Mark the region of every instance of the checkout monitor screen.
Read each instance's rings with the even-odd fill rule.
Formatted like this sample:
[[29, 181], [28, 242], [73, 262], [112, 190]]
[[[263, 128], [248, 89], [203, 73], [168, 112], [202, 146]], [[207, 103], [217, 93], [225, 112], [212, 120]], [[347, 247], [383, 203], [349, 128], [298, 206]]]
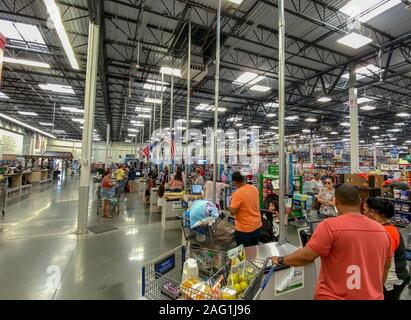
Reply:
[[310, 227], [311, 234], [313, 234], [318, 226], [322, 221], [323, 220], [319, 221], [311, 222]]
[[203, 190], [203, 186], [200, 184], [196, 185], [192, 185], [192, 194], [195, 195], [201, 195]]

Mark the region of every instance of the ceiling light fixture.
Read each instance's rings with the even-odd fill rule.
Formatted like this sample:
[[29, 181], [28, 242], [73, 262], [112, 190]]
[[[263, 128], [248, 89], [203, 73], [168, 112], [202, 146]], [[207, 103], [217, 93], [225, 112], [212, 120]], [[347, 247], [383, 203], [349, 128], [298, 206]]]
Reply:
[[137, 112], [142, 112], [151, 113], [152, 109], [150, 108], [140, 107], [136, 107], [135, 110]]
[[381, 128], [377, 126], [373, 126], [369, 128], [372, 130], [377, 130]]
[[161, 74], [172, 75], [176, 76], [181, 78], [181, 70], [179, 69], [169, 67], [165, 66], [164, 66], [160, 68], [160, 72]]
[[34, 112], [22, 111], [17, 111], [17, 113], [18, 113], [25, 116], [38, 116], [38, 114]]
[[241, 127], [244, 125], [240, 123], [236, 123], [235, 126], [237, 127]]
[[54, 130], [51, 132], [58, 134], [64, 134], [67, 132], [64, 130]]
[[54, 92], [59, 93], [76, 94], [75, 93], [72, 87], [70, 86], [61, 85], [55, 84], [40, 84], [38, 85], [41, 89]]
[[147, 118], [147, 119], [151, 118], [151, 115], [145, 114], [140, 114], [138, 115], [137, 116], [137, 117], [142, 118]]
[[198, 119], [191, 119], [190, 122], [193, 123], [197, 123], [198, 124], [204, 122], [202, 120]]
[[[367, 66], [360, 67], [356, 69], [356, 76], [357, 80], [359, 80], [366, 77], [369, 77], [376, 74], [378, 75], [379, 73], [380, 72], [384, 70], [372, 64], [368, 64]], [[349, 79], [349, 74], [347, 73], [345, 73], [342, 77], [346, 79]]]
[[57, 137], [53, 135], [43, 131], [37, 128], [31, 126], [27, 124], [16, 119], [1, 113], [0, 112], [0, 117], [6, 120], [14, 123], [21, 126], [39, 133], [45, 136], [55, 139]]
[[313, 118], [306, 118], [305, 121], [308, 122], [312, 122], [310, 123], [317, 122], [317, 119]]
[[371, 102], [374, 100], [366, 97], [361, 97], [357, 99], [357, 104], [361, 104], [369, 102]]
[[266, 77], [264, 76], [257, 76], [259, 75], [251, 72], [244, 72], [243, 74], [233, 81], [234, 84], [238, 84], [242, 85], [246, 84], [250, 86], [251, 86], [264, 79]]
[[286, 120], [293, 121], [299, 119], [299, 116], [295, 115], [294, 116], [290, 116], [283, 118]]
[[29, 66], [44, 68], [50, 68], [50, 65], [46, 63], [35, 61], [23, 59], [18, 59], [11, 57], [5, 57], [3, 58], [3, 62], [4, 62], [12, 64], [17, 64]]
[[411, 115], [405, 112], [400, 112], [402, 113], [397, 113], [396, 116], [401, 117], [408, 117]]
[[160, 104], [161, 104], [161, 99], [147, 98], [145, 98], [145, 102], [147, 103]]
[[331, 135], [338, 135], [338, 132], [334, 131], [330, 132]]
[[269, 113], [265, 115], [267, 116], [265, 117], [271, 118], [276, 116], [276, 114], [274, 113]]
[[364, 111], [371, 111], [376, 109], [376, 107], [374, 107], [376, 106], [366, 105], [359, 108]]
[[250, 90], [260, 92], [266, 92], [271, 90], [271, 88], [266, 86], [256, 85], [255, 85], [251, 87]]
[[62, 44], [72, 68], [78, 70], [79, 66], [78, 64], [69, 40], [61, 18], [60, 12], [54, 0], [44, 0], [46, 6], [49, 13], [50, 17], [53, 22], [54, 26]]
[[350, 123], [346, 122], [342, 122], [344, 123], [340, 123], [341, 126], [350, 127]]
[[398, 122], [400, 123], [394, 123], [395, 126], [403, 126], [407, 125], [403, 122]]
[[40, 122], [38, 123], [42, 126], [54, 126], [54, 124], [52, 123], [44, 122]]
[[361, 34], [354, 32], [351, 33], [337, 40], [337, 42], [346, 46], [356, 49], [360, 48], [374, 41], [370, 38], [361, 35]]
[[61, 107], [61, 110], [70, 112], [75, 113], [79, 113], [83, 114], [84, 113], [84, 109], [81, 109], [73, 107], [63, 107], [65, 106]]
[[270, 103], [265, 103], [264, 105], [265, 107], [269, 107], [278, 108], [279, 107], [279, 103], [275, 102], [268, 102]]
[[84, 119], [82, 118], [71, 118], [72, 121], [75, 122], [82, 124], [84, 124]]
[[330, 102], [332, 99], [329, 97], [321, 97], [317, 99], [317, 101], [323, 103]]
[[1, 91], [0, 93], [0, 99], [9, 99], [9, 97], [3, 93]]

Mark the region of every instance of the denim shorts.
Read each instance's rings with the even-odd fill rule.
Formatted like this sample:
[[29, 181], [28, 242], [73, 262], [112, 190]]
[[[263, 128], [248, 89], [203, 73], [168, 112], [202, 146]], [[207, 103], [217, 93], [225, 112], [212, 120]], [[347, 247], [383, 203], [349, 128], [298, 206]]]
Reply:
[[114, 197], [114, 188], [101, 188], [101, 196], [102, 200], [108, 200], [113, 197]]

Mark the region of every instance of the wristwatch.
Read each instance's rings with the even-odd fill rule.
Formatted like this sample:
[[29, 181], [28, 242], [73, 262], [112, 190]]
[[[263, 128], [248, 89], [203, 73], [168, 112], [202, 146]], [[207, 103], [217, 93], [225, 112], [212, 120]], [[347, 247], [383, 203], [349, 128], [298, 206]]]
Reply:
[[280, 258], [279, 256], [277, 260], [278, 264], [278, 265], [283, 266], [285, 265], [284, 261], [284, 257], [282, 256], [280, 256]]

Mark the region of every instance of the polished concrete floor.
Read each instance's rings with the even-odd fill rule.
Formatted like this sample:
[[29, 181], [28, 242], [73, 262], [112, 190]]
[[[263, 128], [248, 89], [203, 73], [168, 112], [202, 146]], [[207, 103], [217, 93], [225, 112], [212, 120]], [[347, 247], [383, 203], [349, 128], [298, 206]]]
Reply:
[[[144, 263], [176, 247], [181, 244], [181, 230], [162, 231], [159, 214], [150, 213], [136, 193], [128, 194], [122, 202], [120, 214], [112, 219], [105, 219], [96, 215], [96, 201], [91, 202], [88, 226], [105, 223], [115, 225], [119, 229], [97, 235], [90, 232], [83, 236], [76, 236], [78, 193], [79, 177], [70, 177], [49, 187], [36, 190], [19, 201], [15, 201], [7, 208], [5, 217], [0, 219], [0, 299], [141, 299], [141, 269]], [[288, 240], [298, 246], [298, 241], [294, 227], [288, 227]], [[405, 289], [403, 299], [411, 299], [410, 291]], [[91, 200], [96, 198], [95, 193], [90, 189]]]
[[[88, 226], [103, 223], [109, 223], [116, 226], [118, 230], [97, 234], [89, 232], [84, 236], [79, 237], [75, 235], [77, 218], [78, 193], [79, 177], [68, 177], [68, 179], [43, 190], [35, 190], [23, 200], [8, 206], [5, 217], [0, 220], [0, 299], [138, 299], [141, 295], [141, 268], [144, 263], [181, 244], [181, 230], [162, 231], [160, 223], [160, 214], [151, 214], [136, 194], [128, 195], [122, 205], [119, 216], [114, 215], [114, 219], [107, 219], [97, 216], [95, 208], [96, 202], [92, 201]], [[91, 197], [95, 200], [95, 194], [91, 191]]]

